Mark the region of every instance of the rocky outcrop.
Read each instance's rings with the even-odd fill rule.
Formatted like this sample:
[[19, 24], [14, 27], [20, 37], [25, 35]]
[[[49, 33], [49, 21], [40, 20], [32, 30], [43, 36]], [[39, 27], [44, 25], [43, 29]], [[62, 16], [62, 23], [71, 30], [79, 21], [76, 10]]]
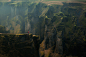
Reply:
[[[39, 52], [41, 53], [40, 56], [41, 57], [50, 57], [48, 56], [53, 57], [61, 56], [63, 54], [63, 50], [62, 41], [60, 37], [62, 32], [60, 31], [61, 32], [57, 32], [56, 28], [54, 26], [51, 22], [51, 19], [45, 18], [45, 33], [43, 42], [40, 44], [40, 48]], [[56, 54], [58, 55], [55, 55]]]
[[0, 57], [4, 54], [5, 56], [10, 57], [29, 57], [27, 56], [32, 57], [39, 57], [39, 45], [40, 41], [39, 36], [30, 34], [7, 34], [3, 33], [5, 34], [0, 34], [0, 55], [1, 53]]

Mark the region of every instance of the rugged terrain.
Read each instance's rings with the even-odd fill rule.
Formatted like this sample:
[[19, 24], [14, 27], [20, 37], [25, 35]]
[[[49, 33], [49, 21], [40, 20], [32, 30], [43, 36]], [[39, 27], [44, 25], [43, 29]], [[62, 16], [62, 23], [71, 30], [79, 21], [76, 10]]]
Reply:
[[[13, 57], [11, 56], [18, 57], [51, 57], [65, 57], [69, 56], [69, 57], [73, 56], [80, 57], [86, 57], [86, 38], [86, 6], [86, 2], [72, 2], [54, 1], [48, 1], [48, 2], [43, 1], [38, 3], [34, 2], [33, 3], [29, 2], [0, 2], [0, 35], [0, 43], [1, 41], [0, 48], [0, 56]], [[25, 34], [29, 31], [29, 32], [33, 34]], [[35, 36], [38, 35], [40, 36]]]
[[39, 36], [30, 34], [12, 34], [8, 33], [10, 34], [4, 33], [0, 33], [0, 57], [29, 57], [27, 56], [32, 57], [39, 57], [39, 51], [40, 37]]

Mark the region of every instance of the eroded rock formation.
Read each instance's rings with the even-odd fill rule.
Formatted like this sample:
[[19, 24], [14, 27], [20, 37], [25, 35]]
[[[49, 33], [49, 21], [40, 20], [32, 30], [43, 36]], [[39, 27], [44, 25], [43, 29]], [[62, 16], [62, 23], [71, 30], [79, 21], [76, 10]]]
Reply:
[[0, 53], [1, 55], [0, 56], [9, 57], [29, 57], [27, 56], [32, 57], [39, 57], [39, 45], [40, 41], [39, 36], [30, 34], [15, 34], [17, 35], [13, 34], [7, 34], [3, 33], [5, 34], [0, 34]]

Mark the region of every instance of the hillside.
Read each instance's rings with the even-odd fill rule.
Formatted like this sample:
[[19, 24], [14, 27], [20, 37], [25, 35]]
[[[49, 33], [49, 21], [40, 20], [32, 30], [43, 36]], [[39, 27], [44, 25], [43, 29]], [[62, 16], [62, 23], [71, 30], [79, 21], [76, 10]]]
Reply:
[[39, 48], [38, 47], [40, 42], [39, 39], [40, 41], [39, 36], [35, 36], [37, 35], [33, 36], [32, 34], [9, 34], [3, 33], [1, 34], [0, 35], [0, 57], [29, 57], [27, 56], [34, 57], [38, 57], [39, 53], [38, 54], [39, 49], [38, 51]]
[[[30, 3], [32, 2], [0, 2], [0, 33], [1, 45], [0, 50], [1, 48], [0, 54], [1, 54], [0, 56], [5, 56], [10, 57], [14, 56], [15, 57], [19, 56], [20, 57], [29, 57], [27, 56], [34, 57], [65, 57], [69, 56], [69, 57], [73, 56], [80, 57], [86, 57], [86, 38], [86, 6], [85, 2], [70, 2], [54, 1], [50, 1], [46, 2], [45, 1], [41, 2], [36, 2]], [[27, 33], [28, 31], [33, 34], [28, 35]], [[39, 35], [39, 37], [37, 36], [35, 35]], [[25, 33], [27, 34], [24, 34]]]

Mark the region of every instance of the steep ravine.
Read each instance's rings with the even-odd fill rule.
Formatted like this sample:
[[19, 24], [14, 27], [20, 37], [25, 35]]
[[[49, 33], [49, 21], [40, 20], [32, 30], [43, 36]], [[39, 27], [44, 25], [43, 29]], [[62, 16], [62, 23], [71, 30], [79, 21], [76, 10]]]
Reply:
[[[0, 8], [1, 6], [0, 11], [3, 14], [0, 14], [0, 25], [2, 25], [6, 27], [6, 31], [3, 32], [6, 32], [7, 30], [11, 33], [14, 33], [12, 34], [1, 34], [0, 32], [0, 56], [9, 57], [42, 57], [58, 57], [75, 56], [80, 56], [86, 57], [85, 55], [86, 37], [86, 33], [85, 29], [86, 25], [86, 7], [82, 5], [84, 4], [74, 3], [63, 3], [63, 5], [47, 5], [43, 3], [31, 3], [31, 5], [28, 1], [28, 3], [24, 2], [18, 3], [13, 2], [8, 3], [4, 3], [4, 5], [1, 1]], [[26, 32], [27, 33], [27, 31], [28, 31], [33, 34], [21, 34]], [[1, 32], [5, 29], [0, 28], [2, 30]], [[8, 14], [5, 14], [6, 13]], [[37, 36], [38, 35], [40, 36]], [[83, 47], [80, 47], [81, 46]]]

